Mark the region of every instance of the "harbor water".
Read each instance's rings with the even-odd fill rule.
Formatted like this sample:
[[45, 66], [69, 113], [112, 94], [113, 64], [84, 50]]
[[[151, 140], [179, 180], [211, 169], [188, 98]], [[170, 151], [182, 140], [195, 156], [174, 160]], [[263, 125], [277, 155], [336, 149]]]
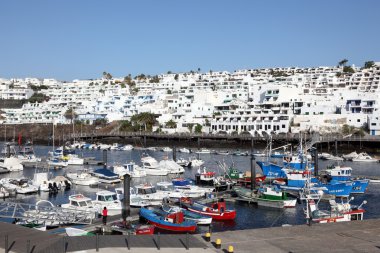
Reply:
[[[226, 222], [213, 222], [213, 231], [237, 230], [277, 226], [281, 226], [285, 224], [293, 225], [306, 223], [303, 209], [305, 204], [297, 204], [296, 208], [291, 208], [278, 210], [269, 208], [259, 207], [257, 205], [238, 201], [228, 201], [226, 206], [236, 209], [237, 213], [237, 217], [234, 221]], [[69, 191], [62, 191], [55, 195], [50, 195], [46, 192], [42, 192], [37, 194], [25, 195], [18, 194], [14, 197], [0, 201], [20, 202], [34, 204], [39, 200], [48, 200], [57, 205], [68, 202], [69, 195], [81, 193], [94, 199], [96, 192], [100, 189], [106, 189], [113, 191], [115, 187], [122, 187], [122, 184], [110, 185], [103, 184], [93, 188], [86, 186], [73, 186]], [[220, 175], [224, 172], [217, 163], [224, 163], [228, 166], [232, 164], [238, 169], [243, 172], [250, 170], [250, 156], [216, 155], [218, 154], [186, 154], [177, 152], [177, 158], [181, 157], [186, 158], [197, 156], [206, 162], [203, 166]], [[172, 153], [157, 151], [135, 149], [130, 151], [108, 151], [108, 161], [107, 166], [112, 166], [116, 164], [123, 164], [132, 160], [141, 165], [140, 158], [144, 152], [159, 160], [169, 157], [172, 158]], [[364, 219], [375, 218], [380, 218], [380, 184], [370, 183], [366, 193], [354, 196], [352, 203], [359, 205], [365, 200], [369, 201], [364, 207], [366, 211]], [[380, 163], [351, 162], [347, 161], [340, 164], [353, 167], [353, 176], [380, 176]], [[131, 186], [143, 183], [156, 183], [162, 181], [168, 181], [179, 176], [173, 175], [171, 176], [148, 176], [144, 178], [133, 178], [131, 182]], [[102, 166], [84, 166], [69, 166], [63, 169], [50, 169], [51, 176], [63, 175], [67, 172], [74, 171], [85, 168], [91, 170], [103, 167]], [[32, 179], [36, 170], [43, 171], [39, 168], [25, 167], [24, 171], [11, 173], [0, 175], [0, 178], [7, 177], [26, 177]], [[103, 160], [103, 151], [99, 150], [77, 150], [76, 153], [84, 157], [92, 157], [96, 160]], [[51, 148], [48, 146], [33, 146], [37, 157], [46, 157]], [[198, 169], [194, 167], [185, 169], [185, 173], [181, 177], [193, 179]], [[319, 160], [319, 167], [321, 171], [333, 162], [325, 161]], [[261, 172], [260, 168], [256, 164], [256, 171]], [[258, 160], [267, 158], [257, 158]], [[201, 228], [198, 232], [203, 232]]]

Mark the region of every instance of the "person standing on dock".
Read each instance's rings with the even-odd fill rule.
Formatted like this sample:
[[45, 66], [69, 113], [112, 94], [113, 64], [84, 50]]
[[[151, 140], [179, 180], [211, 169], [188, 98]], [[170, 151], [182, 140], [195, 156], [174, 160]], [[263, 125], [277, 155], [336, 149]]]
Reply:
[[108, 211], [106, 207], [104, 207], [104, 209], [102, 211], [103, 220], [103, 224], [106, 225], [107, 221]]

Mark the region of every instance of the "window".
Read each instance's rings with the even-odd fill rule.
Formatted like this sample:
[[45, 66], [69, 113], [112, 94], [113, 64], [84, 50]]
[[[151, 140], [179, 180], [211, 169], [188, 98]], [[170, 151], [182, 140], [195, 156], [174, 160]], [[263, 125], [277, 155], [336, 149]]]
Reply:
[[360, 119], [357, 119], [357, 122], [360, 122]]
[[283, 123], [282, 128], [285, 128], [285, 125]]

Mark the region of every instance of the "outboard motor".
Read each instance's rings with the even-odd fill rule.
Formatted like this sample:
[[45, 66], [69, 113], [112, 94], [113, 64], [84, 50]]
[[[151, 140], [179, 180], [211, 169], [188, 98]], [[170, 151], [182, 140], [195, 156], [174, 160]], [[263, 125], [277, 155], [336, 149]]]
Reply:
[[56, 194], [57, 194], [59, 189], [55, 181], [53, 184], [53, 193]]
[[70, 190], [71, 186], [71, 184], [66, 180], [64, 181], [65, 185], [65, 190]]

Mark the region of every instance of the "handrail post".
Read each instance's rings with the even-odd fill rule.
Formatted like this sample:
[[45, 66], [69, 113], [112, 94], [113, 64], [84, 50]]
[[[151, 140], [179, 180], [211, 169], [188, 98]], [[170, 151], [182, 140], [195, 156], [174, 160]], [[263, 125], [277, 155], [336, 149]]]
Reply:
[[8, 245], [8, 234], [6, 234], [5, 237], [5, 253], [8, 253], [9, 248]]

